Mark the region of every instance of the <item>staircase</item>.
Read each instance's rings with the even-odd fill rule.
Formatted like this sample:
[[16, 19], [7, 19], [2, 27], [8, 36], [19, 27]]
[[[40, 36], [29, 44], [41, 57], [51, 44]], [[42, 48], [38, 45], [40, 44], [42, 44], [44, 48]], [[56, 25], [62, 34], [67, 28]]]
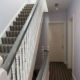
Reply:
[[31, 11], [33, 7], [33, 4], [29, 4], [25, 6], [20, 13], [19, 15], [18, 13], [18, 18], [17, 16], [15, 21], [13, 21], [13, 25], [8, 28], [11, 30], [7, 31], [6, 30], [6, 34], [5, 32], [6, 36], [1, 38], [0, 50], [0, 54], [3, 58], [5, 60], [8, 54], [13, 46], [13, 45], [15, 42], [17, 38], [17, 36], [18, 36], [26, 21], [29, 15], [29, 14]]
[[[35, 65], [35, 64], [37, 53], [39, 42], [41, 31], [41, 27], [43, 19], [43, 13], [48, 11], [47, 4], [46, 5], [46, 0], [35, 0], [37, 1], [31, 4], [30, 5], [29, 0], [26, 1], [28, 2], [24, 4], [27, 4], [20, 12], [14, 21], [10, 22], [13, 24], [11, 25], [5, 30], [3, 35], [1, 35], [0, 40], [0, 56], [2, 56], [4, 61], [2, 65], [0, 67], [0, 79], [5, 80], [32, 80], [33, 73]], [[47, 73], [48, 69], [47, 66], [45, 69], [45, 67], [47, 64], [44, 64], [40, 72], [39, 76], [43, 77], [43, 79], [46, 75], [41, 76], [43, 75], [41, 74], [43, 74]], [[40, 80], [38, 76], [37, 80]], [[34, 3], [34, 7], [33, 5]], [[46, 63], [46, 61], [44, 62]], [[45, 78], [44, 80], [46, 80]], [[46, 70], [43, 70], [44, 69]]]

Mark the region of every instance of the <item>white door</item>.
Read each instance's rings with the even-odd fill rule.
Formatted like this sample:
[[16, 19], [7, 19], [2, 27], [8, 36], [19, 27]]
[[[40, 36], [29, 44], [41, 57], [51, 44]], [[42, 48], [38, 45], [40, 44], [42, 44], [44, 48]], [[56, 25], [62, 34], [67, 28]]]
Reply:
[[62, 23], [50, 23], [48, 29], [48, 38], [49, 52], [50, 50], [49, 55], [49, 60], [52, 62], [64, 62], [64, 24]]

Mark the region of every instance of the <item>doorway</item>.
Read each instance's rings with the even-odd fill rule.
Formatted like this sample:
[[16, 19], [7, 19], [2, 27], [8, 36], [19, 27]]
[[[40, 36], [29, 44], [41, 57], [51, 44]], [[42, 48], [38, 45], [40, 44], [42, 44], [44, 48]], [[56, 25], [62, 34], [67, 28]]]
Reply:
[[65, 27], [64, 23], [49, 23], [48, 32], [48, 40], [49, 52], [50, 50], [49, 55], [49, 61], [52, 62], [66, 62], [64, 61], [65, 59], [65, 33], [64, 35], [65, 31], [64, 25]]

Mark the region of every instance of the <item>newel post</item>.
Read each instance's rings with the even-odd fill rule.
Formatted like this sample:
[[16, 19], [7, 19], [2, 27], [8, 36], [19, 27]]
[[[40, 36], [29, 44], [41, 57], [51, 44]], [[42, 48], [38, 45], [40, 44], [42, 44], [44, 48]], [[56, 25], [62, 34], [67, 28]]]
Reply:
[[3, 64], [3, 59], [0, 55], [0, 80], [9, 80], [8, 77], [7, 73], [2, 67], [1, 69], [2, 62]]
[[7, 72], [2, 68], [0, 68], [0, 80], [9, 80], [8, 77]]

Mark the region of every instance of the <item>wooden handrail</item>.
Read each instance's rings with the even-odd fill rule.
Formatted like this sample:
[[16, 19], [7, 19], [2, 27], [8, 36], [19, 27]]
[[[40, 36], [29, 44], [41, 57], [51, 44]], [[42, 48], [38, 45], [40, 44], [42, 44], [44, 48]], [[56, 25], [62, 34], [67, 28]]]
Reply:
[[44, 50], [46, 54], [44, 54], [44, 58], [43, 63], [40, 70], [36, 79], [37, 80], [42, 80], [43, 74], [48, 60], [48, 50]]

